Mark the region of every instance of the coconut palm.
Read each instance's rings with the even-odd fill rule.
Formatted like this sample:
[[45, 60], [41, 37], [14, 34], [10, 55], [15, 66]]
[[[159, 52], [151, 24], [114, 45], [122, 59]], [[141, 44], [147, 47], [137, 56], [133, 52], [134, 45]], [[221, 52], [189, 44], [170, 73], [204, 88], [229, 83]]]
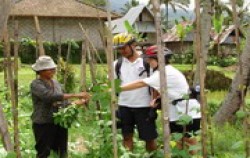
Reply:
[[131, 8], [139, 5], [139, 1], [135, 0], [131, 0], [129, 1], [125, 4], [123, 8], [121, 8], [122, 14], [126, 14]]
[[[222, 2], [221, 0], [215, 0], [214, 3], [214, 10], [216, 15], [226, 14], [225, 15], [224, 24], [227, 25], [233, 24], [233, 11], [229, 3]], [[245, 0], [237, 0], [236, 3], [237, 10], [239, 19], [241, 24], [245, 24], [249, 23], [250, 15], [249, 11], [249, 7], [250, 3], [246, 3]]]

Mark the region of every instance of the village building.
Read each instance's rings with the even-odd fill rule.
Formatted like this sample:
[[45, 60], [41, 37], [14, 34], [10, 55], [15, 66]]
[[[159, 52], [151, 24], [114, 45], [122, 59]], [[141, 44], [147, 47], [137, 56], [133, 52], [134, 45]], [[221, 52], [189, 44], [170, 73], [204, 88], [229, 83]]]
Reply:
[[128, 32], [125, 25], [125, 21], [128, 21], [130, 25], [134, 28], [137, 33], [139, 33], [143, 40], [139, 42], [141, 43], [139, 44], [155, 44], [156, 42], [156, 30], [154, 20], [154, 16], [152, 12], [147, 6], [143, 5], [139, 5], [137, 6], [132, 8], [122, 17], [118, 19], [111, 21], [112, 28], [112, 33], [115, 34], [126, 32]]
[[[220, 55], [234, 54], [234, 51], [236, 47], [235, 43], [236, 35], [236, 30], [234, 25], [230, 25], [228, 26], [223, 26], [222, 30], [223, 30], [220, 34], [216, 33], [213, 28], [210, 32], [210, 44], [214, 46], [212, 50], [211, 48], [210, 54], [211, 53], [217, 54], [217, 46], [219, 43], [220, 47]], [[193, 42], [195, 41], [195, 34], [193, 29], [189, 32], [187, 32], [185, 36], [181, 39], [178, 34], [178, 29], [176, 24], [174, 27], [162, 36], [162, 40], [164, 43], [164, 45], [172, 50], [177, 53], [185, 53], [186, 50], [190, 50], [193, 46]], [[179, 23], [184, 27], [192, 26], [192, 22], [188, 22], [187, 21]], [[244, 34], [241, 29], [239, 29], [239, 33], [240, 39], [241, 41], [244, 37], [245, 38]]]
[[[87, 30], [90, 38], [94, 45], [98, 49], [103, 49], [103, 44], [100, 35], [101, 27], [107, 19], [107, 14], [105, 10], [96, 7], [76, 0], [20, 0], [15, 3], [10, 15], [10, 19], [8, 24], [10, 32], [11, 37], [13, 37], [14, 21], [13, 19], [18, 20], [19, 24], [19, 38], [29, 37], [34, 40], [36, 39], [36, 35], [37, 33], [35, 27], [34, 17], [37, 16], [39, 20], [41, 31], [42, 39], [45, 41], [50, 41], [55, 42], [71, 40], [81, 41], [83, 38], [83, 34], [79, 26], [79, 22], [82, 24], [83, 28]], [[112, 19], [120, 17], [116, 14], [112, 14]]]

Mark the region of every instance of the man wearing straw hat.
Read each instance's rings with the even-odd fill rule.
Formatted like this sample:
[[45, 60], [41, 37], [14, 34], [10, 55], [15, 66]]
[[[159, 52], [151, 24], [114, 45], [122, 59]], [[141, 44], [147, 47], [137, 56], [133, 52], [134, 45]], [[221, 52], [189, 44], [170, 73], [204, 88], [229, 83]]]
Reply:
[[61, 158], [67, 157], [67, 151], [68, 131], [67, 129], [55, 124], [53, 120], [53, 113], [58, 111], [59, 107], [65, 107], [71, 103], [66, 99], [79, 98], [72, 103], [79, 105], [83, 105], [87, 102], [89, 98], [89, 94], [85, 92], [80, 93], [76, 94], [67, 94], [63, 93], [60, 84], [55, 80], [53, 78], [57, 66], [51, 58], [51, 57], [43, 55], [39, 57], [36, 61], [36, 63], [32, 65], [32, 69], [38, 74], [38, 78], [32, 81], [30, 88], [31, 88], [31, 93], [33, 105], [33, 112], [31, 117], [32, 121], [32, 126], [35, 138], [35, 148], [37, 152], [37, 158], [47, 158], [50, 154], [51, 150], [55, 152]]

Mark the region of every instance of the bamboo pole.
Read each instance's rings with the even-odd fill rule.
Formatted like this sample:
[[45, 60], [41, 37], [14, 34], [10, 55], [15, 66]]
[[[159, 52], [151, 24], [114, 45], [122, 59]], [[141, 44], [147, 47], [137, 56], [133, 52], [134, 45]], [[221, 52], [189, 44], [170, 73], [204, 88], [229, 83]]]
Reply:
[[112, 37], [111, 18], [110, 8], [111, 8], [110, 4], [110, 0], [106, 0], [108, 24], [108, 29], [107, 34], [108, 32], [107, 39], [107, 52], [108, 70], [109, 78], [111, 82], [111, 90], [112, 88], [111, 95], [111, 110], [112, 122], [113, 144], [113, 156], [114, 158], [118, 158], [118, 153], [117, 136], [116, 116], [115, 114], [116, 98], [115, 90], [114, 75], [114, 68], [113, 64], [114, 60], [113, 53], [112, 45], [113, 45], [112, 41]]
[[201, 89], [200, 93], [201, 95], [200, 99], [202, 118], [201, 122], [202, 132], [202, 154], [204, 158], [207, 158], [207, 113], [205, 94], [204, 88], [205, 89], [204, 83], [205, 79], [205, 74], [204, 70], [206, 69], [205, 66], [204, 60], [201, 48], [202, 48], [201, 37], [201, 26], [200, 7], [200, 0], [196, 0], [195, 3], [196, 21], [196, 30], [197, 28], [196, 35], [196, 49], [197, 53], [196, 53], [198, 58], [200, 70], [199, 74], [200, 82], [200, 89]]
[[37, 33], [37, 38], [39, 50], [39, 56], [44, 55], [45, 55], [45, 52], [43, 47], [42, 36], [40, 27], [39, 20], [37, 16], [34, 16], [35, 25]]
[[[18, 51], [19, 47], [18, 38], [18, 21], [15, 21], [14, 38], [14, 93], [15, 99], [13, 107], [13, 111], [14, 129], [14, 138], [15, 150], [19, 152], [20, 152], [20, 148], [19, 133], [19, 129], [18, 125], [19, 123], [18, 118], [19, 114], [18, 109]], [[17, 154], [21, 156], [21, 154], [19, 153]]]
[[57, 62], [57, 77], [58, 79], [61, 73], [61, 65], [62, 67], [61, 63], [62, 53], [62, 49], [61, 36], [60, 36], [58, 45], [58, 49]]
[[84, 39], [82, 42], [82, 46], [81, 61], [81, 76], [80, 80], [81, 78], [80, 84], [81, 82], [81, 91], [86, 91], [86, 63], [87, 47], [87, 42], [84, 42]]
[[12, 5], [13, 2], [10, 0], [0, 0], [0, 16], [1, 14], [0, 19], [0, 41], [2, 41], [4, 33], [4, 29], [7, 25], [7, 23], [10, 12]]
[[[169, 109], [167, 93], [167, 87], [166, 78], [167, 76], [165, 72], [165, 64], [164, 57], [163, 53], [157, 53], [158, 60], [159, 62], [160, 82], [161, 88], [160, 90], [162, 106], [162, 116], [163, 132], [164, 152], [164, 158], [169, 158], [171, 157], [170, 146], [169, 147], [170, 139], [169, 119]], [[161, 36], [162, 38], [161, 23], [160, 4], [159, 0], [152, 0], [154, 16], [155, 20], [156, 31], [157, 37], [157, 42], [158, 52], [162, 52], [162, 41]]]
[[[19, 129], [16, 127], [17, 119], [15, 115], [17, 114], [16, 107], [16, 98], [15, 93], [16, 95], [14, 84], [13, 70], [12, 65], [10, 50], [9, 36], [8, 34], [7, 27], [4, 33], [4, 37], [5, 49], [7, 57], [7, 74], [8, 82], [10, 89], [11, 93], [10, 97], [11, 97], [12, 110], [12, 114], [14, 118], [14, 130], [15, 130]], [[14, 135], [14, 146], [14, 150], [16, 153], [17, 158], [19, 158], [21, 157], [21, 153], [18, 140], [17, 138], [19, 137], [15, 137], [17, 135]], [[16, 131], [13, 132], [16, 134]]]
[[5, 150], [9, 152], [9, 151], [13, 151], [14, 149], [14, 147], [12, 143], [10, 135], [8, 129], [8, 123], [6, 119], [5, 118], [3, 110], [3, 107], [0, 101], [0, 135], [1, 133], [3, 143]]
[[94, 51], [95, 54], [100, 62], [100, 63], [104, 63], [100, 57], [97, 50], [94, 45], [90, 38], [86, 29], [85, 30], [80, 22], [79, 25], [82, 31], [86, 41], [88, 41], [91, 47]]
[[65, 64], [64, 80], [63, 85], [64, 83], [64, 89], [66, 92], [66, 88], [68, 76], [69, 63], [71, 52], [71, 41], [68, 41], [68, 46], [66, 59]]

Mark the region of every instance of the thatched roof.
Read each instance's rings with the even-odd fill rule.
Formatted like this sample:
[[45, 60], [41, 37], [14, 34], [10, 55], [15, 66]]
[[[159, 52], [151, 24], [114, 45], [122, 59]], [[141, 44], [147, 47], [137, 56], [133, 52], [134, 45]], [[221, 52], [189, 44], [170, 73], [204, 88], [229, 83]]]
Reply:
[[[17, 2], [16, 2], [14, 7], [11, 12], [11, 16], [30, 16], [51, 17], [67, 17], [88, 18], [99, 18], [97, 17], [103, 18], [107, 18], [107, 14], [105, 10], [96, 7], [91, 5], [85, 4], [76, 0], [22, 0]], [[112, 14], [112, 18], [116, 18], [119, 17], [115, 14]]]

